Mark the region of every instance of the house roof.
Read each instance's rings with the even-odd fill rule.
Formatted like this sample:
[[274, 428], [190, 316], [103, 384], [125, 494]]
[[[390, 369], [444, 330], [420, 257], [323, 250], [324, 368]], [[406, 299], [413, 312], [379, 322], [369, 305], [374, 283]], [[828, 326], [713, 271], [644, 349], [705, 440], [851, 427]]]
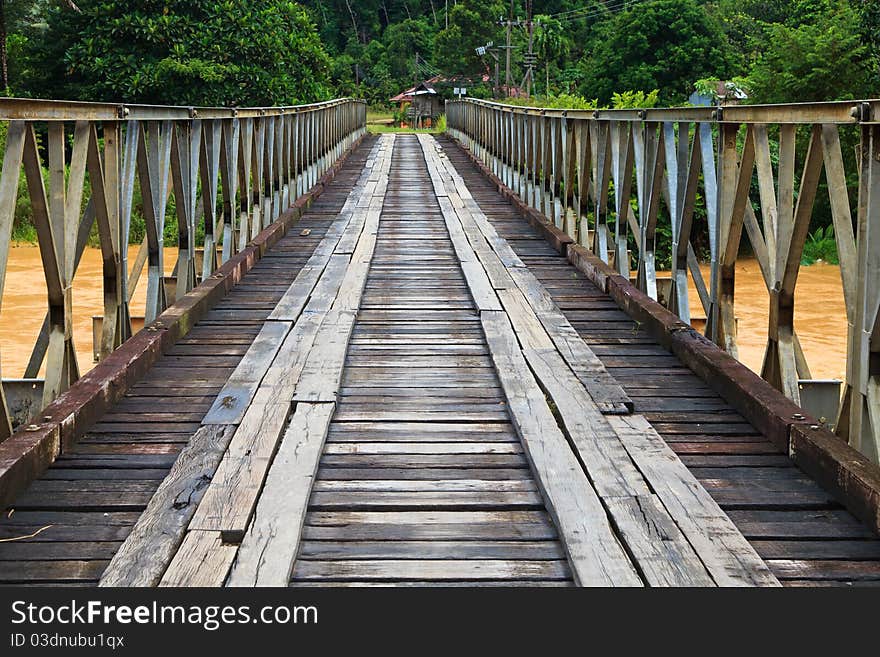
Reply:
[[428, 80], [421, 82], [416, 86], [408, 89], [395, 96], [390, 99], [391, 102], [403, 102], [412, 99], [415, 95], [437, 94], [436, 90], [431, 85], [437, 82], [440, 78], [440, 76], [436, 76]]

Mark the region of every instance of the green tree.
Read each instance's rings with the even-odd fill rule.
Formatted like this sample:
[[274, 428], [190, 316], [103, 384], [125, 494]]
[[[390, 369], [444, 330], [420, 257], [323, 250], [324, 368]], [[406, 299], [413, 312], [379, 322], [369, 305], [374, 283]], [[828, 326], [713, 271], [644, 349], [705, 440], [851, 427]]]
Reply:
[[399, 23], [390, 25], [385, 29], [382, 40], [385, 45], [387, 58], [391, 68], [391, 73], [399, 81], [409, 81], [423, 77], [415, 67], [414, 58], [416, 54], [423, 57], [431, 52], [433, 40], [432, 30], [427, 19], [407, 19]]
[[874, 79], [875, 83], [880, 84], [880, 0], [856, 0], [862, 40], [863, 44], [867, 46], [869, 55], [872, 59]]
[[507, 13], [500, 2], [486, 2], [479, 0], [459, 0], [449, 11], [449, 27], [442, 30], [437, 34], [434, 45], [434, 63], [448, 74], [474, 74], [488, 71], [494, 67], [478, 55], [475, 50], [491, 41], [500, 45], [501, 29], [497, 24], [498, 18]]
[[27, 84], [32, 94], [67, 99], [203, 105], [263, 105], [308, 102], [327, 98], [331, 94], [329, 82], [329, 59], [304, 8], [288, 0], [143, 0], [137, 4], [120, 0], [79, 0], [79, 13], [57, 5], [49, 9], [42, 38], [32, 40]]
[[869, 49], [861, 40], [858, 27], [859, 19], [853, 7], [847, 2], [834, 2], [826, 11], [817, 13], [814, 21], [793, 27], [783, 24], [773, 24], [768, 27], [768, 40], [765, 52], [759, 57], [747, 79], [747, 84], [752, 102], [769, 103], [801, 102], [851, 99], [874, 95], [878, 90], [876, 78], [872, 79]]
[[579, 65], [583, 76], [580, 91], [585, 97], [598, 97], [601, 104], [608, 104], [613, 93], [622, 90], [646, 90], [659, 89], [660, 104], [678, 104], [683, 102], [692, 91], [693, 81], [706, 77], [725, 78], [734, 72], [735, 59], [719, 22], [694, 0], [654, 0], [637, 4], [631, 9], [617, 13], [602, 25], [595, 48], [585, 54]]
[[562, 23], [556, 19], [548, 16], [538, 16], [534, 18], [537, 25], [534, 34], [534, 48], [540, 61], [545, 64], [545, 95], [550, 96], [550, 73], [551, 63], [555, 64], [562, 55], [567, 54], [568, 45]]

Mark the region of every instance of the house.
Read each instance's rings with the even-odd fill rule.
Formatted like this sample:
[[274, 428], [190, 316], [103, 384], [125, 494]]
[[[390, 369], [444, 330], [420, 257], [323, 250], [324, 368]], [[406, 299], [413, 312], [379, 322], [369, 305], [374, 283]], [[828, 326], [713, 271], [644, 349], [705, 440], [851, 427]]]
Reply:
[[426, 81], [391, 98], [390, 102], [399, 104], [400, 111], [406, 110], [406, 116], [409, 123], [416, 127], [431, 127], [443, 111], [443, 102], [436, 90], [431, 86], [430, 81]]

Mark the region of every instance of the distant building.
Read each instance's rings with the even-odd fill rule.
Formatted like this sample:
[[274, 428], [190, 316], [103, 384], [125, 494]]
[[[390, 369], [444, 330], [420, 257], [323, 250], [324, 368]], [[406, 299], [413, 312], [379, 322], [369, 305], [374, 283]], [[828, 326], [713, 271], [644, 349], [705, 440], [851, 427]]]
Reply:
[[691, 105], [702, 106], [727, 105], [735, 105], [748, 98], [746, 92], [734, 82], [720, 80], [716, 82], [715, 87], [711, 94], [694, 91], [687, 100]]
[[406, 113], [408, 122], [415, 127], [430, 127], [436, 122], [443, 110], [443, 102], [436, 90], [429, 84], [437, 79], [432, 79], [407, 90], [391, 98], [390, 102], [399, 104], [401, 112], [409, 104]]

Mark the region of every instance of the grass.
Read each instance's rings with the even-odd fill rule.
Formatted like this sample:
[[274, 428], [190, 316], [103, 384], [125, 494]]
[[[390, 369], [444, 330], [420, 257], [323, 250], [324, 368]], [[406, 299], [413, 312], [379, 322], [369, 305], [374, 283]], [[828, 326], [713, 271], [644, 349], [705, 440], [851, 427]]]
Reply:
[[[376, 134], [387, 133], [408, 133], [413, 134], [417, 133], [432, 134], [440, 134], [446, 132], [446, 119], [445, 115], [441, 115], [436, 125], [431, 128], [423, 129], [416, 129], [409, 127], [405, 128], [401, 128], [385, 122], [379, 123], [375, 122], [371, 124], [371, 114], [368, 114], [367, 123], [367, 128], [368, 132]], [[373, 116], [378, 116], [378, 113]]]
[[394, 120], [394, 114], [392, 111], [368, 110], [367, 115], [367, 124], [379, 124], [386, 123]]
[[427, 129], [401, 128], [388, 125], [367, 124], [367, 129], [369, 133], [379, 134], [384, 133], [409, 133], [413, 134], [418, 133], [433, 134], [437, 134], [445, 131], [445, 127], [442, 131], [439, 127]]

